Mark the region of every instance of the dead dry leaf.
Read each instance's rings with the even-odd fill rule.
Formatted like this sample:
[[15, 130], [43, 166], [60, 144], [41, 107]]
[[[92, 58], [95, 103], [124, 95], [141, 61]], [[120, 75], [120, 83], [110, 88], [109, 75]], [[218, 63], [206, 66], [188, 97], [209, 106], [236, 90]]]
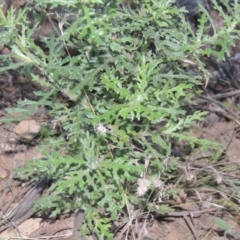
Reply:
[[34, 120], [23, 120], [14, 128], [13, 132], [14, 132], [22, 137], [25, 137], [29, 135], [34, 135], [39, 133], [40, 131], [41, 125]]
[[228, 157], [228, 160], [229, 162], [240, 163], [240, 155], [239, 157], [240, 149], [240, 140], [238, 139], [234, 136], [233, 136], [231, 141], [229, 145], [226, 150], [226, 153]]
[[214, 124], [211, 127], [204, 130], [205, 134], [204, 134], [206, 138], [211, 138], [216, 140], [217, 141], [220, 136], [223, 135], [229, 134], [229, 132], [233, 130], [235, 126], [234, 123], [235, 122], [218, 122]]
[[29, 235], [34, 231], [35, 231], [40, 228], [41, 223], [42, 219], [40, 218], [32, 218], [19, 225], [15, 230], [14, 227], [12, 229], [8, 229], [1, 233], [0, 237], [6, 239], [14, 239], [20, 236], [23, 238], [29, 238]]

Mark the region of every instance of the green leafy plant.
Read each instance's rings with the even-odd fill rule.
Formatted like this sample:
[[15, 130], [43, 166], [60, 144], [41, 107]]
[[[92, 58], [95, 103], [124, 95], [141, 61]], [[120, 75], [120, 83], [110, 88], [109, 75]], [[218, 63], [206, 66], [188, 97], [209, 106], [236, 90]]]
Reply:
[[[176, 194], [177, 189], [171, 191], [166, 187], [168, 183], [174, 183], [179, 170], [178, 157], [172, 154], [172, 140], [187, 141], [191, 147], [206, 148], [213, 145], [206, 141], [191, 136], [188, 131], [190, 126], [197, 121], [201, 121], [206, 116], [204, 112], [197, 111], [193, 113], [187, 112], [186, 105], [190, 104], [197, 85], [202, 83], [202, 75], [207, 74], [201, 56], [215, 54], [220, 60], [228, 50], [228, 46], [240, 34], [233, 29], [239, 21], [239, 15], [235, 14], [233, 19], [226, 15], [225, 25], [220, 32], [214, 31], [213, 37], [204, 33], [205, 26], [209, 20], [207, 13], [203, 14], [196, 34], [185, 20], [183, 10], [176, 8], [173, 1], [144, 0], [135, 3], [135, 8], [120, 8], [118, 4], [112, 4], [108, 1], [92, 1], [91, 4], [80, 1], [72, 1], [70, 6], [58, 16], [60, 34], [53, 33], [47, 38], [40, 38], [46, 52], [30, 37], [37, 28], [39, 22], [28, 25], [28, 14], [32, 11], [31, 4], [37, 4], [32, 0], [24, 9], [17, 12], [10, 10], [6, 17], [1, 11], [1, 28], [12, 30], [1, 33], [6, 37], [1, 39], [1, 44], [9, 44], [13, 53], [1, 57], [3, 65], [0, 70], [18, 69], [42, 87], [35, 93], [39, 100], [35, 101], [26, 99], [18, 102], [17, 107], [8, 110], [22, 112], [21, 118], [33, 115], [37, 107], [45, 105], [53, 122], [62, 126], [62, 134], [50, 135], [42, 141], [41, 150], [47, 160], [37, 159], [28, 163], [24, 169], [18, 169], [19, 177], [36, 179], [45, 174], [53, 181], [48, 194], [35, 204], [43, 213], [50, 212], [51, 217], [81, 209], [85, 210], [85, 223], [82, 227], [83, 234], [96, 233], [100, 239], [113, 238], [112, 222], [118, 218], [128, 204], [140, 208], [144, 211], [152, 211], [152, 206], [149, 202], [154, 201], [160, 205], [163, 198]], [[199, 75], [186, 71], [188, 65], [185, 60], [190, 57], [199, 64]], [[74, 13], [75, 19], [70, 25], [67, 21], [69, 12]], [[54, 1], [52, 7], [63, 6], [64, 1]], [[38, 5], [45, 7], [46, 1], [39, 1]], [[216, 51], [215, 47], [221, 45], [221, 52]], [[13, 58], [21, 60], [21, 63], [14, 63]], [[59, 93], [65, 101], [61, 100], [57, 97]], [[233, 9], [240, 9], [236, 3]], [[16, 26], [20, 27], [21, 31], [16, 31]], [[70, 54], [70, 50], [74, 50], [74, 54]], [[12, 39], [8, 43], [5, 39]]]
[[231, 233], [235, 232], [233, 230], [233, 226], [232, 226], [224, 220], [220, 218], [216, 218], [215, 221], [218, 226], [221, 230], [226, 231], [227, 233]]

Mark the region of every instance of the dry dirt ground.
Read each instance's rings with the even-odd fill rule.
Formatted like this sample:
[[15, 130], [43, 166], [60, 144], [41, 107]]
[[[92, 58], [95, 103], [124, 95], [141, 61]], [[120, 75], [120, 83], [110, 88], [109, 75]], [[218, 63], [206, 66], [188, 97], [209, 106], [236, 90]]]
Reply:
[[[139, 217], [137, 213], [115, 225], [119, 227], [115, 239], [164, 240], [223, 240], [240, 239], [240, 226], [239, 209], [240, 193], [239, 189], [240, 143], [240, 124], [237, 119], [239, 115], [239, 89], [229, 90], [228, 95], [209, 95], [203, 99], [195, 99], [200, 108], [210, 111], [205, 122], [196, 126], [192, 131], [195, 136], [202, 137], [216, 141], [220, 144], [225, 158], [210, 167], [209, 162], [213, 153], [208, 151], [199, 151], [189, 156], [187, 165], [183, 166], [186, 180], [194, 183], [196, 172], [202, 170], [215, 174], [215, 180], [219, 187], [215, 189], [203, 186], [196, 189], [195, 197], [187, 197], [183, 194], [179, 199], [173, 201], [172, 205], [178, 206], [175, 212], [156, 216], [148, 215]], [[23, 87], [25, 81], [20, 76], [10, 72], [2, 72], [0, 76], [0, 94], [1, 100], [0, 123], [0, 239], [82, 239], [76, 235], [76, 228], [81, 222], [81, 214], [61, 216], [57, 219], [51, 220], [46, 217], [40, 217], [30, 208], [33, 204], [43, 193], [47, 194], [48, 183], [42, 178], [39, 189], [33, 183], [18, 181], [14, 169], [19, 167], [23, 167], [27, 161], [34, 161], [34, 158], [41, 157], [41, 153], [36, 149], [40, 139], [34, 139], [34, 144], [29, 145], [29, 140], [36, 136], [48, 119], [44, 109], [39, 109], [38, 113], [30, 119], [26, 119], [17, 123], [5, 124], [1, 119], [9, 115], [5, 109], [10, 106], [20, 98], [35, 98], [31, 93], [35, 86], [34, 84]], [[11, 5], [17, 8], [25, 6], [26, 0], [5, 1], [4, 9], [5, 13]], [[36, 37], [50, 34], [52, 26], [48, 21], [44, 21]], [[1, 48], [1, 54], [11, 51], [6, 46]], [[217, 202], [220, 195], [223, 202]], [[15, 112], [11, 117], [18, 117]], [[93, 236], [88, 239], [95, 239]]]

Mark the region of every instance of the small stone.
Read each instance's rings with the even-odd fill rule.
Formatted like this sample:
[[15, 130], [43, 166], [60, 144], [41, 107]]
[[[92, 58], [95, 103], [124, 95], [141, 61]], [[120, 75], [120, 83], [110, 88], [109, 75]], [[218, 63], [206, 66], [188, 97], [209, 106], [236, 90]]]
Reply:
[[22, 120], [13, 130], [13, 132], [21, 136], [22, 137], [28, 137], [32, 135], [35, 135], [39, 133], [41, 128], [41, 125], [34, 120]]

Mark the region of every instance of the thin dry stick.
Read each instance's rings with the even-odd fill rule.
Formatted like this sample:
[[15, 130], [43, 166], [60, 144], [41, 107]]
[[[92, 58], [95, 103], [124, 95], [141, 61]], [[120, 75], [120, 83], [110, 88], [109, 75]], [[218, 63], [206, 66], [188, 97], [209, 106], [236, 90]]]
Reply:
[[[224, 93], [222, 93], [211, 96], [212, 99], [219, 99], [229, 97], [240, 94], [240, 90], [234, 90], [236, 91], [231, 91]], [[204, 103], [209, 101], [205, 99], [204, 98], [203, 100], [201, 96], [198, 97], [200, 98], [195, 99], [194, 102], [198, 104], [200, 103]]]
[[10, 213], [7, 213], [7, 211], [11, 205], [15, 200], [16, 203], [17, 199], [19, 202], [29, 190], [30, 191], [31, 187], [32, 188], [34, 184], [32, 184], [34, 183], [26, 185], [23, 189], [22, 189], [17, 192], [13, 195], [11, 200], [5, 205], [4, 204], [3, 208], [0, 210], [9, 216], [14, 209], [15, 209], [19, 206], [16, 206], [16, 208], [12, 209]]
[[235, 91], [231, 91], [224, 93], [217, 94], [212, 97], [215, 99], [219, 99], [228, 97], [240, 94], [240, 90], [233, 90]]
[[153, 216], [158, 217], [179, 217], [188, 216], [190, 215], [195, 218], [199, 217], [203, 214], [209, 212], [214, 212], [218, 210], [218, 208], [214, 207], [212, 208], [204, 209], [204, 210], [188, 211], [179, 211], [173, 212], [162, 214], [157, 214]]
[[[183, 216], [184, 219], [192, 232], [196, 240], [199, 240], [198, 234], [190, 219], [189, 220], [188, 216]], [[191, 215], [192, 214], [188, 215], [191, 216]]]
[[222, 108], [229, 114], [231, 115], [229, 116], [232, 116], [234, 121], [240, 125], [239, 118], [239, 116], [228, 109], [221, 103], [218, 101], [214, 100], [214, 99], [203, 96], [200, 96], [200, 98], [202, 98], [207, 101], [210, 102], [214, 103], [221, 107]]
[[26, 237], [11, 237], [11, 239], [15, 239], [19, 240], [17, 239], [24, 240], [33, 240], [46, 239], [55, 238], [64, 237], [68, 237], [72, 235], [70, 234], [66, 234], [62, 235], [50, 236], [44, 236], [40, 237], [42, 236], [36, 238]]

